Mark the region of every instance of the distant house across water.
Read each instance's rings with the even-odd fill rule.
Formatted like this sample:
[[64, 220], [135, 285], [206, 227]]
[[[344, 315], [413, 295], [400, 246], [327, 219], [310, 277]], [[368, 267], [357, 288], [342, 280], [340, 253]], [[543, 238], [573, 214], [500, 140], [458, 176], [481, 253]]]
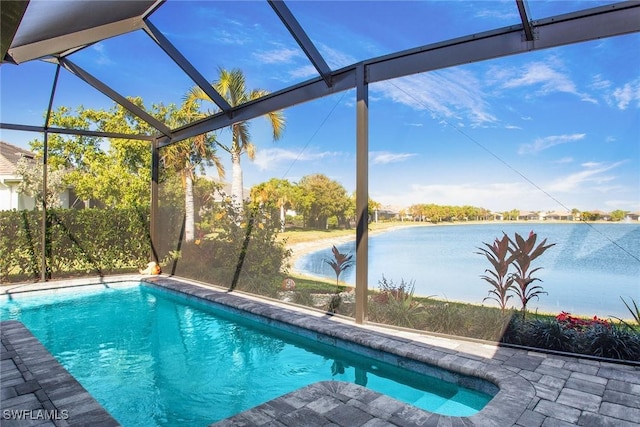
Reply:
[[570, 212], [556, 211], [552, 211], [554, 212], [549, 212], [545, 215], [544, 219], [546, 220], [557, 221], [559, 220], [564, 221], [570, 221], [574, 220], [574, 215]]

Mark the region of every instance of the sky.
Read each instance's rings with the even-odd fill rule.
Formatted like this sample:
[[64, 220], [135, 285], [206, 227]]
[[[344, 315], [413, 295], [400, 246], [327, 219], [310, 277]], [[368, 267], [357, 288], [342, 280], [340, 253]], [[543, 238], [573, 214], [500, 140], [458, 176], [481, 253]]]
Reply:
[[[372, 84], [369, 88], [369, 197], [385, 205], [400, 208], [414, 204], [471, 205], [499, 212], [512, 209], [539, 211], [596, 210], [640, 212], [640, 35], [636, 33], [475, 63]], [[323, 1], [292, 1], [286, 2], [332, 70], [361, 60], [520, 23], [514, 1]], [[239, 68], [245, 73], [248, 87], [273, 91], [317, 77], [316, 71], [267, 3], [262, 1], [167, 1], [149, 19], [208, 80], [215, 81], [219, 68]], [[284, 110], [286, 128], [281, 140], [273, 141], [267, 120], [260, 118], [251, 121], [251, 137], [258, 150], [254, 161], [242, 160], [246, 188], [275, 177], [297, 182], [303, 176], [320, 172], [340, 182], [350, 193], [355, 191], [355, 91], [351, 90]], [[193, 84], [143, 32], [139, 31], [97, 43], [72, 55], [70, 59], [125, 96], [141, 96], [147, 106], [156, 103], [179, 103]], [[1, 122], [42, 125], [56, 66], [36, 60], [17, 66], [5, 64], [0, 67]], [[111, 108], [113, 102], [62, 69], [53, 107]], [[528, 1], [533, 20], [610, 3], [599, 1]], [[1, 130], [1, 140], [26, 148], [38, 134]], [[225, 153], [221, 153], [230, 178], [231, 167]], [[229, 132], [222, 130], [217, 137], [228, 142]]]

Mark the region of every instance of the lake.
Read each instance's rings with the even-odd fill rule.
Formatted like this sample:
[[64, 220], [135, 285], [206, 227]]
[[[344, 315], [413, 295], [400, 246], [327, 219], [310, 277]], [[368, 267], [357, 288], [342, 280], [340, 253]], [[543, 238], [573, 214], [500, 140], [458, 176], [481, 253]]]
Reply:
[[[532, 263], [532, 268], [543, 267], [532, 276], [543, 280], [534, 283], [541, 285], [548, 294], [529, 302], [528, 310], [554, 313], [562, 311], [589, 316], [631, 318], [621, 299], [621, 295], [629, 302], [632, 297], [640, 305], [640, 223], [516, 223], [488, 223], [469, 225], [449, 225], [409, 227], [369, 236], [369, 287], [375, 289], [383, 276], [397, 284], [401, 281], [414, 281], [416, 295], [431, 296], [452, 301], [461, 301], [479, 304], [488, 294], [491, 286], [479, 277], [491, 266], [484, 256], [476, 254], [484, 242], [491, 243], [504, 232], [512, 238], [516, 232], [526, 238], [531, 230], [538, 234], [536, 245], [546, 238], [548, 243], [556, 244]], [[293, 269], [305, 275], [335, 279], [335, 272], [323, 261], [332, 256], [330, 248], [300, 257]], [[355, 268], [345, 271], [339, 279], [351, 285], [355, 285]], [[355, 241], [335, 246], [342, 252], [355, 253]], [[498, 306], [495, 301], [486, 300], [485, 305]], [[519, 307], [514, 297], [509, 302]]]

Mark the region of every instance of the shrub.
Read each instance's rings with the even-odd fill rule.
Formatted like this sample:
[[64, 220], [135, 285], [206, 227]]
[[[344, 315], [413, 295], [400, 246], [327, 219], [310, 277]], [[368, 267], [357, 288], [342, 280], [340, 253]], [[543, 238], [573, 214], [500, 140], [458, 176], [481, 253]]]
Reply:
[[247, 210], [242, 215], [238, 215], [231, 205], [224, 214], [217, 217], [215, 232], [195, 241], [182, 243], [179, 251], [174, 252], [176, 267], [171, 266], [171, 271], [188, 278], [214, 283], [232, 290], [237, 289], [267, 296], [276, 296], [282, 279], [282, 273], [286, 268], [286, 262], [290, 253], [281, 242], [276, 242], [277, 230], [272, 227], [264, 226], [260, 212]]
[[577, 335], [575, 330], [564, 327], [561, 323], [554, 319], [545, 319], [543, 320], [537, 319], [530, 322], [529, 327], [529, 334], [524, 340], [524, 345], [546, 349], [568, 352], [575, 351], [574, 344]]
[[566, 312], [562, 312], [554, 318], [543, 318], [526, 321], [519, 316], [512, 319], [501, 341], [507, 343], [543, 349], [561, 351], [607, 358], [625, 360], [640, 360], [640, 334], [628, 327], [623, 323], [616, 324], [608, 320], [599, 319], [595, 316], [590, 319], [584, 319], [573, 316]]
[[582, 344], [584, 348], [583, 353], [601, 357], [626, 360], [640, 360], [640, 335], [624, 327], [621, 327], [614, 324], [607, 325], [599, 324], [595, 324], [584, 331], [583, 343]]

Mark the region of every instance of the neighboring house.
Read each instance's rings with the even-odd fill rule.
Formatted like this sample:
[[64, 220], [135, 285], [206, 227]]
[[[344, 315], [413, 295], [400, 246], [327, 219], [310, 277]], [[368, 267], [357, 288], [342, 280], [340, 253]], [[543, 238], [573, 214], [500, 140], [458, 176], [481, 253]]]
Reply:
[[518, 217], [518, 220], [529, 220], [533, 221], [540, 220], [542, 219], [541, 215], [537, 212], [527, 211], [521, 211]]
[[34, 153], [20, 148], [4, 142], [0, 140], [0, 210], [18, 210], [33, 209], [35, 206], [34, 198], [21, 193], [18, 190], [19, 186], [22, 181], [22, 177], [16, 174], [17, 163], [22, 158], [34, 159]]
[[377, 216], [377, 220], [383, 221], [387, 220], [400, 219], [399, 212], [400, 210], [392, 206], [382, 206], [381, 208], [376, 210], [377, 211], [373, 214]]
[[546, 214], [545, 219], [546, 220], [556, 220], [569, 221], [573, 221], [573, 214], [569, 212], [555, 211]]
[[630, 221], [640, 221], [640, 212], [629, 212], [631, 213], [627, 213], [625, 217], [625, 220]]
[[[0, 141], [0, 210], [30, 210], [35, 208], [35, 199], [32, 197], [18, 191], [23, 176], [16, 174], [18, 162], [21, 158], [26, 158], [34, 161], [35, 153], [29, 151], [2, 141]], [[59, 194], [61, 207], [65, 208], [69, 208], [72, 200], [77, 205], [78, 199], [70, 188]], [[84, 205], [80, 202], [80, 206], [73, 206], [82, 208]]]

